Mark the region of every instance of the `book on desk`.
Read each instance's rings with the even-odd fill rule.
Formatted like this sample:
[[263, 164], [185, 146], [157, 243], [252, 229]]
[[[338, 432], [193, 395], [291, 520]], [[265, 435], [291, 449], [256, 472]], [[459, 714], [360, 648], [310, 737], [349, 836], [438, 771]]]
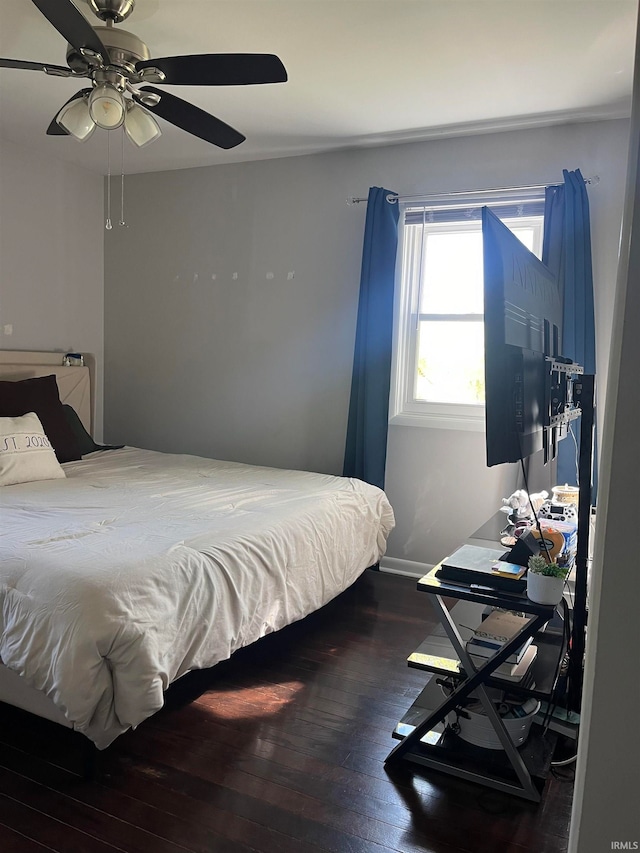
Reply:
[[475, 584], [498, 590], [516, 593], [523, 592], [526, 588], [525, 569], [519, 566], [520, 572], [512, 568], [512, 564], [505, 559], [509, 554], [503, 550], [476, 546], [467, 544], [460, 547], [448, 557], [444, 559], [436, 572], [436, 577], [441, 581], [468, 585]]
[[[532, 666], [536, 658], [538, 649], [536, 645], [528, 642], [527, 647], [519, 661], [515, 663], [506, 662], [498, 666], [492, 673], [492, 677], [514, 682], [520, 683], [524, 681], [525, 677], [529, 675]], [[487, 659], [471, 654], [471, 658], [475, 666], [478, 668], [486, 663]]]
[[[477, 627], [466, 644], [466, 649], [476, 667], [481, 667], [507, 643], [513, 639], [529, 621], [526, 617], [514, 612], [496, 609], [491, 612]], [[493, 671], [493, 676], [520, 682], [528, 672], [537, 654], [537, 647], [532, 644], [534, 636], [529, 636], [523, 642], [508, 658]]]
[[[479, 639], [474, 635], [466, 644], [467, 651], [474, 657], [487, 659], [491, 657], [502, 648], [502, 645], [491, 645], [486, 643]], [[507, 657], [504, 663], [514, 664], [519, 662], [525, 653], [532, 640], [530, 635], [522, 644], [517, 651]]]

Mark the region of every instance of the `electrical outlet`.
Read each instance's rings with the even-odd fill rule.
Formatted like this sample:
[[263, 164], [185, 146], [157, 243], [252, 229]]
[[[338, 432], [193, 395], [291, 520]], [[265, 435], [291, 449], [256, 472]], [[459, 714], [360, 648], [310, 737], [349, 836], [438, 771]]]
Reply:
[[11, 324], [5, 324], [3, 328], [4, 335], [7, 336], [11, 336], [13, 333], [13, 325]]

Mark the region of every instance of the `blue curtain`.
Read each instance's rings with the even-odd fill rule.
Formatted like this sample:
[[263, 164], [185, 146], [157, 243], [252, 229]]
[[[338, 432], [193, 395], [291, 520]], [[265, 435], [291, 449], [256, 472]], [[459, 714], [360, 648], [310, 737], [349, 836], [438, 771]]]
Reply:
[[[596, 374], [594, 306], [589, 205], [585, 181], [579, 169], [574, 172], [563, 170], [564, 184], [547, 187], [545, 194], [543, 261], [558, 278], [563, 295], [564, 315], [562, 334], [562, 355], [584, 366], [585, 372]], [[576, 463], [576, 447], [570, 436], [558, 444], [557, 483], [577, 484]], [[593, 504], [597, 488], [597, 471], [594, 440]], [[579, 443], [579, 420], [573, 423], [574, 434]]]
[[390, 191], [379, 187], [371, 187], [368, 197], [361, 274], [353, 371], [343, 474], [350, 477], [356, 477], [384, 489], [392, 349], [395, 267], [398, 237], [398, 204], [386, 201]]

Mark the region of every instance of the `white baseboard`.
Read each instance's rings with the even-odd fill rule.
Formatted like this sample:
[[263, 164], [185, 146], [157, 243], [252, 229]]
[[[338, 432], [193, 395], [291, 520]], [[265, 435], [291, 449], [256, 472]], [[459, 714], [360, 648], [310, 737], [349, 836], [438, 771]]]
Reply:
[[380, 571], [387, 573], [396, 574], [409, 577], [421, 578], [433, 568], [433, 565], [424, 563], [385, 556], [380, 562]]

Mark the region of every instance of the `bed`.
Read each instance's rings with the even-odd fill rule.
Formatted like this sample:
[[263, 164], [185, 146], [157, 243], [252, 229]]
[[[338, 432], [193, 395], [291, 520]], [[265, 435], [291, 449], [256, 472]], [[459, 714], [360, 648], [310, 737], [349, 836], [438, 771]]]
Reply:
[[[65, 476], [0, 486], [0, 699], [83, 732], [100, 750], [161, 708], [169, 685], [191, 670], [209, 667], [230, 657], [234, 651], [313, 612], [351, 585], [367, 567], [379, 562], [395, 520], [384, 492], [359, 480], [300, 471], [288, 471], [127, 447], [91, 453], [59, 464]], [[0, 364], [0, 380], [7, 379], [7, 370]], [[63, 368], [63, 387], [72, 368]]]

